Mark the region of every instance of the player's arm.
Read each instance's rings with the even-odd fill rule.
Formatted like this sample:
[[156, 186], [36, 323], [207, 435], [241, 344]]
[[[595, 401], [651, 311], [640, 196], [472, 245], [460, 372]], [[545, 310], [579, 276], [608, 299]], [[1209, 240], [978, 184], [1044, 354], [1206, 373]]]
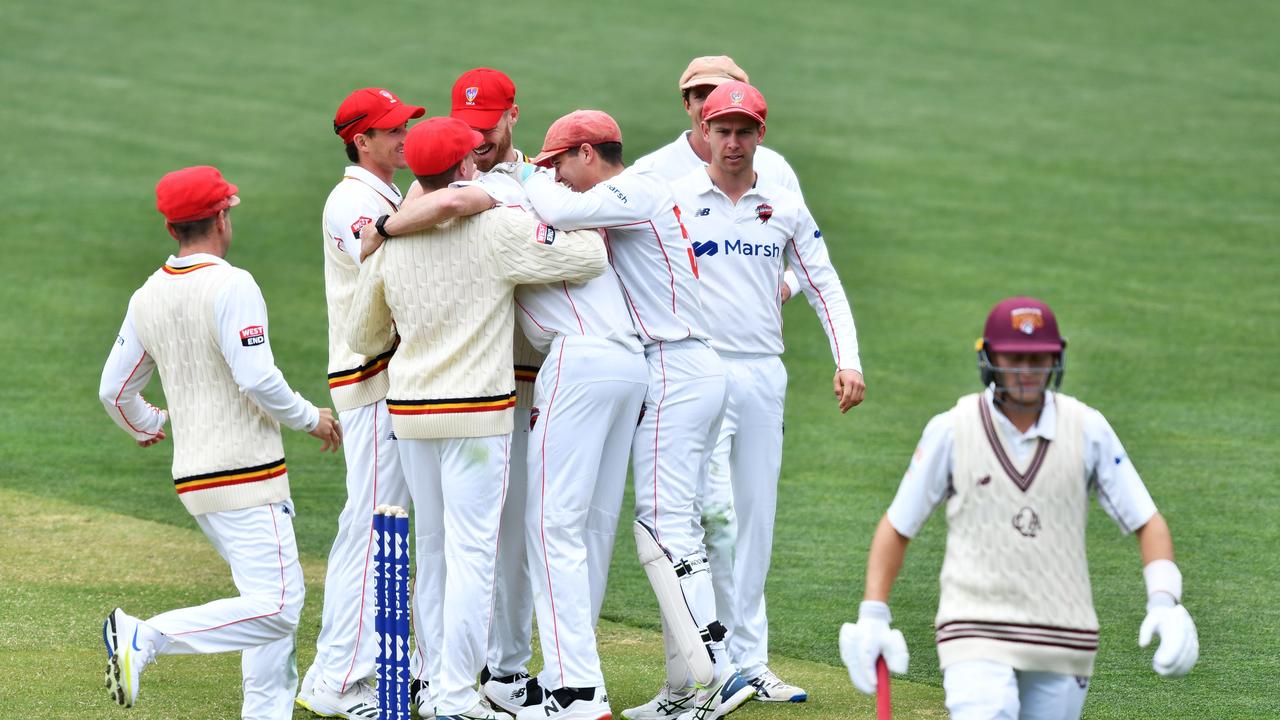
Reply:
[[1088, 407], [1084, 425], [1086, 470], [1091, 483], [1096, 486], [1099, 502], [1122, 530], [1134, 532], [1137, 537], [1147, 592], [1147, 614], [1140, 628], [1139, 645], [1146, 648], [1155, 636], [1160, 636], [1160, 644], [1153, 657], [1153, 669], [1162, 676], [1175, 677], [1187, 674], [1197, 661], [1199, 651], [1198, 634], [1193, 619], [1182, 604], [1182, 575], [1174, 560], [1172, 534], [1129, 458], [1118, 437], [1101, 413]]
[[447, 188], [406, 199], [397, 212], [388, 216], [383, 222], [380, 232], [374, 223], [364, 227], [360, 234], [361, 259], [366, 258], [379, 247], [385, 239], [432, 228], [452, 218], [474, 215], [495, 206], [498, 202], [479, 185], [468, 185], [463, 187]]
[[784, 272], [780, 290], [781, 296], [781, 302], [785, 304], [788, 300], [801, 292], [800, 282], [794, 270], [788, 265]]
[[808, 210], [802, 206], [793, 237], [787, 242], [785, 253], [789, 264], [795, 271], [807, 300], [817, 315], [828, 338], [837, 370], [833, 378], [833, 389], [842, 413], [861, 403], [865, 395], [865, 382], [862, 374], [856, 329], [851, 309], [838, 274], [832, 264], [822, 235]]
[[534, 172], [522, 183], [535, 212], [548, 224], [562, 230], [575, 230], [612, 227], [642, 222], [648, 219], [652, 208], [640, 195], [639, 191], [633, 191], [615, 178], [603, 182], [585, 192], [578, 193], [556, 182], [551, 172]]
[[249, 274], [241, 272], [220, 291], [214, 303], [214, 320], [220, 349], [239, 388], [276, 421], [295, 430], [305, 431], [323, 440], [323, 449], [336, 449], [341, 443], [341, 431], [329, 408], [319, 409], [292, 389], [275, 363], [267, 332], [269, 326], [265, 302], [258, 287]]
[[950, 412], [937, 416], [927, 425], [892, 504], [880, 521], [874, 534], [867, 564], [864, 599], [860, 605], [858, 622], [842, 626], [840, 637], [841, 654], [854, 685], [863, 693], [875, 693], [878, 685], [875, 669], [876, 659], [883, 655], [890, 670], [900, 674], [906, 672], [908, 663], [907, 649], [900, 631], [890, 629], [892, 618], [888, 603], [890, 593], [902, 566], [908, 544], [949, 491], [954, 437], [954, 420]]
[[347, 343], [354, 352], [371, 357], [385, 351], [387, 338], [392, 336], [394, 322], [390, 309], [385, 300], [383, 273], [386, 253], [374, 254], [362, 267], [348, 313], [346, 325], [348, 329]]
[[598, 276], [607, 268], [607, 256], [602, 239], [596, 231], [566, 231], [538, 222], [526, 213], [501, 209], [494, 211], [494, 219], [499, 222], [491, 257], [507, 278], [517, 285], [543, 284], [557, 281], [582, 282]]
[[166, 438], [163, 427], [167, 419], [167, 412], [151, 405], [140, 395], [155, 370], [154, 360], [145, 351], [136, 335], [131, 304], [103, 369], [100, 381], [99, 397], [111, 419], [142, 447], [147, 447]]

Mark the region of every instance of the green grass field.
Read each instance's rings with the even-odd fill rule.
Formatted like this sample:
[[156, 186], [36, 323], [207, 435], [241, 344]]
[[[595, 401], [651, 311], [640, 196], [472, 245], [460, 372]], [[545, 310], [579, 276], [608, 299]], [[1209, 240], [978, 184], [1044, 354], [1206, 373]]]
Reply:
[[[787, 308], [790, 385], [782, 496], [769, 593], [775, 667], [810, 689], [815, 701], [786, 709], [749, 705], [739, 717], [871, 717], [872, 704], [849, 687], [835, 647], [838, 626], [855, 615], [868, 543], [927, 419], [978, 385], [971, 347], [987, 308], [1008, 294], [1038, 294], [1056, 309], [1070, 342], [1065, 389], [1102, 410], [1120, 435], [1172, 528], [1202, 651], [1197, 669], [1182, 681], [1159, 680], [1135, 642], [1145, 600], [1136, 545], [1094, 508], [1088, 542], [1102, 641], [1086, 718], [1280, 718], [1278, 467], [1280, 314], [1280, 8], [1267, 2], [983, 3], [635, 4], [525, 2], [507, 7], [391, 2], [167, 3], [20, 0], [0, 6], [0, 74], [5, 236], [0, 355], [9, 370], [0, 424], [0, 716], [55, 718], [114, 717], [117, 711], [101, 689], [100, 617], [117, 604], [142, 615], [227, 594], [230, 577], [171, 492], [168, 444], [140, 451], [106, 418], [95, 396], [99, 373], [131, 293], [173, 248], [154, 209], [153, 184], [168, 169], [216, 163], [242, 191], [230, 261], [255, 273], [271, 308], [273, 346], [284, 373], [304, 396], [323, 401], [326, 345], [319, 230], [320, 207], [346, 161], [329, 125], [338, 101], [355, 86], [384, 85], [435, 114], [447, 113], [449, 86], [460, 71], [482, 64], [507, 69], [519, 86], [518, 146], [536, 150], [549, 121], [576, 107], [602, 107], [620, 121], [629, 159], [670, 140], [686, 125], [674, 81], [692, 55], [732, 54], [771, 101], [767, 143], [793, 162], [854, 304], [869, 389], [866, 405], [841, 418], [830, 401], [830, 357], [811, 310], [797, 302]], [[601, 636], [615, 709], [646, 700], [661, 678], [655, 607], [626, 532], [619, 542]], [[891, 604], [913, 654], [909, 676], [896, 684], [901, 717], [944, 717], [931, 629], [946, 523], [936, 516], [913, 545]], [[341, 458], [320, 455], [309, 437], [286, 436], [301, 546], [311, 591], [299, 638], [299, 663], [309, 663], [318, 623], [324, 561], [342, 499]], [[168, 658], [147, 674], [137, 718], [233, 717], [240, 702], [236, 657]]]

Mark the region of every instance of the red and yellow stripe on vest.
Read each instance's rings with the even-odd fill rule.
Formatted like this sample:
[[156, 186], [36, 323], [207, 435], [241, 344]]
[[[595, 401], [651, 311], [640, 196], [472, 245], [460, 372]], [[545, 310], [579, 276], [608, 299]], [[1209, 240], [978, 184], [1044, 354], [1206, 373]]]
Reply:
[[213, 266], [218, 263], [207, 262], [200, 263], [186, 267], [175, 267], [165, 264], [161, 269], [166, 273], [172, 275], [183, 275], [191, 273], [203, 268]]
[[174, 479], [174, 483], [178, 494], [221, 487], [264, 481], [284, 475], [286, 471], [285, 459], [282, 459], [256, 466], [202, 474]]
[[483, 397], [418, 400], [386, 400], [390, 414], [409, 416], [503, 411], [514, 407], [516, 402], [516, 393], [514, 391], [505, 394]]
[[387, 351], [374, 357], [364, 364], [356, 368], [334, 372], [327, 375], [330, 390], [337, 388], [362, 382], [371, 378], [386, 370], [390, 360], [398, 345], [398, 341], [393, 347]]

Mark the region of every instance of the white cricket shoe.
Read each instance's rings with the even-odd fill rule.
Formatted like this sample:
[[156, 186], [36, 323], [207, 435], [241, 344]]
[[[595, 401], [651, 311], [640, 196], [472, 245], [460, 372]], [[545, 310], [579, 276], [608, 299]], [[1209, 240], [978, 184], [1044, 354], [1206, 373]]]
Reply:
[[724, 674], [719, 682], [698, 690], [694, 703], [694, 707], [679, 716], [679, 720], [716, 720], [728, 715], [751, 699], [755, 693], [755, 688], [735, 670]]
[[664, 684], [663, 688], [647, 704], [623, 710], [622, 715], [626, 720], [674, 720], [694, 706], [696, 691], [693, 687], [681, 688], [673, 688], [668, 684]]
[[612, 720], [612, 715], [607, 696], [603, 687], [576, 689], [564, 688], [549, 692], [546, 700], [542, 705], [525, 708], [516, 715], [517, 720]]
[[410, 682], [411, 704], [415, 707], [419, 718], [426, 720], [432, 720], [436, 717], [433, 702], [430, 696], [430, 687], [428, 682], [415, 679]]
[[506, 713], [495, 710], [482, 701], [477, 703], [474, 707], [464, 713], [438, 716], [436, 720], [512, 720], [511, 716]]
[[309, 703], [319, 671], [317, 666], [314, 662], [309, 668], [303, 678], [299, 692], [295, 699], [295, 704], [300, 707], [306, 710], [311, 711]]
[[139, 682], [142, 671], [155, 660], [155, 650], [151, 635], [142, 625], [141, 621], [116, 608], [106, 618], [103, 625], [103, 638], [108, 656], [108, 663], [105, 676], [105, 684], [115, 702], [125, 708], [134, 707], [139, 691]]
[[507, 676], [493, 676], [487, 667], [482, 670], [480, 679], [483, 694], [492, 705], [514, 716], [526, 707], [539, 707], [544, 699], [544, 693], [536, 678], [531, 677], [526, 671]]
[[308, 703], [309, 710], [314, 713], [323, 717], [338, 717], [350, 720], [378, 720], [380, 716], [377, 694], [368, 680], [363, 679], [349, 685], [345, 692], [340, 693], [332, 689], [322, 680], [315, 681]]
[[787, 702], [798, 703], [807, 701], [807, 692], [802, 688], [786, 683], [766, 667], [760, 674], [748, 681], [756, 690], [755, 700], [770, 702]]

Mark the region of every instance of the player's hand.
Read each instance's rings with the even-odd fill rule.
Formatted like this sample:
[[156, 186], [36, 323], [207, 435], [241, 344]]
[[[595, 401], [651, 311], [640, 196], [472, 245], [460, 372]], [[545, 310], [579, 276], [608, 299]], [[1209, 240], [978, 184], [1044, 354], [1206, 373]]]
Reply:
[[863, 376], [860, 372], [853, 370], [838, 370], [833, 378], [834, 393], [839, 403], [841, 413], [847, 413], [849, 409], [859, 404], [863, 401], [865, 393], [865, 385]]
[[155, 435], [149, 438], [138, 440], [137, 443], [139, 447], [149, 447], [167, 438], [167, 436], [162, 427]]
[[504, 162], [495, 165], [490, 172], [502, 173], [523, 184], [526, 181], [538, 170], [537, 166], [526, 162]]
[[321, 451], [331, 451], [336, 452], [342, 443], [342, 434], [339, 421], [333, 414], [332, 410], [328, 408], [319, 408], [319, 421], [316, 426], [309, 434], [321, 440], [322, 444]]
[[1160, 637], [1160, 643], [1154, 654], [1152, 665], [1155, 672], [1164, 677], [1180, 677], [1186, 675], [1193, 667], [1198, 659], [1199, 647], [1197, 631], [1195, 624], [1185, 607], [1169, 598], [1167, 602], [1155, 601], [1148, 604], [1148, 612], [1140, 628], [1139, 645], [1145, 649], [1156, 634]]
[[383, 236], [379, 234], [373, 223], [367, 223], [361, 230], [359, 238], [361, 244], [360, 253], [360, 259], [362, 263], [386, 241]]
[[887, 604], [875, 601], [862, 601], [860, 608], [858, 623], [844, 623], [841, 629], [839, 641], [841, 656], [848, 669], [851, 681], [859, 691], [871, 695], [876, 693], [878, 684], [875, 665], [877, 658], [883, 656], [890, 671], [899, 675], [908, 672], [908, 651], [901, 631], [890, 629], [891, 616]]
[[781, 288], [780, 293], [781, 303], [784, 304], [790, 299], [791, 295], [791, 289], [785, 282], [781, 284]]

